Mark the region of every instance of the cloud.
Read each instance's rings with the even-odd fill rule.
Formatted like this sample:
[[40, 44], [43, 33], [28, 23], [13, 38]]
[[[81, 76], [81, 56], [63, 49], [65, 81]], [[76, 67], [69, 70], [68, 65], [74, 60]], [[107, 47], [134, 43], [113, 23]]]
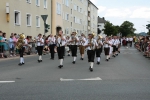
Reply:
[[143, 7], [135, 9], [130, 17], [131, 18], [149, 18], [150, 20], [150, 6], [149, 8], [147, 7]]
[[98, 13], [104, 12], [106, 9], [106, 7], [102, 6], [98, 6], [98, 10], [99, 8]]
[[115, 17], [124, 18], [128, 17], [131, 13], [131, 10], [127, 8], [123, 8], [119, 9], [117, 8], [114, 8], [106, 10], [105, 15], [105, 17]]

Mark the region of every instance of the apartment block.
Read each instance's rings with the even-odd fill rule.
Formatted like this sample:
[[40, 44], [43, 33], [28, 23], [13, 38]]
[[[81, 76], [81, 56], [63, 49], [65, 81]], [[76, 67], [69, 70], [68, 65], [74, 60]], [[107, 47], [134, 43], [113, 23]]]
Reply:
[[[44, 23], [42, 17], [41, 19], [41, 15], [48, 15], [48, 17], [46, 23], [51, 25], [51, 0], [1, 0], [0, 7], [0, 26], [0, 30], [7, 33], [7, 37], [9, 37], [11, 33], [18, 33], [16, 34], [24, 33], [26, 35], [33, 36], [37, 36], [39, 33], [44, 34]], [[51, 29], [49, 31], [51, 34]]]
[[[98, 8], [89, 0], [52, 0], [52, 18], [52, 33], [56, 34], [56, 28], [57, 26], [61, 26], [65, 35], [70, 35], [71, 32], [77, 32], [79, 36], [82, 32], [83, 33], [86, 35], [92, 32], [97, 33], [97, 16]], [[91, 16], [88, 16], [89, 15]]]

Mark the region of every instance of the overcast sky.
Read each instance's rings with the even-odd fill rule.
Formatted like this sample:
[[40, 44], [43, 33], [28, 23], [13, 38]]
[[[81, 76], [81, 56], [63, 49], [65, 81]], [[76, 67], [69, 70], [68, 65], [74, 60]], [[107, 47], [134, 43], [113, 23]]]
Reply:
[[135, 27], [138, 30], [135, 32], [139, 32], [143, 31], [142, 32], [146, 31], [147, 33], [147, 29], [145, 27], [146, 24], [150, 23], [150, 0], [90, 0], [99, 8], [98, 15], [101, 17], [105, 17], [105, 19], [110, 21], [111, 22], [115, 25], [121, 25], [123, 22], [124, 21], [128, 20], [129, 21], [133, 23], [134, 23]]

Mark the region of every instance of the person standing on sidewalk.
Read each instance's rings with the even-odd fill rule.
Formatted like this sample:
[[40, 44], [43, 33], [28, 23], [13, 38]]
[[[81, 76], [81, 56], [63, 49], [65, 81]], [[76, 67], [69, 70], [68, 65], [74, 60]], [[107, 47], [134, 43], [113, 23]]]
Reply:
[[4, 41], [2, 36], [2, 32], [0, 30], [0, 53], [2, 58], [4, 58], [4, 53], [3, 55], [4, 49]]

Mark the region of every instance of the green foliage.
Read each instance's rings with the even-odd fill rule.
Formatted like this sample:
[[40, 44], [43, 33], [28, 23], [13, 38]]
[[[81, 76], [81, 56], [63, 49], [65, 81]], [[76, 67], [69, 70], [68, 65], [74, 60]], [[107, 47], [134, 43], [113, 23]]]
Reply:
[[111, 23], [110, 23], [108, 20], [105, 24], [104, 28], [106, 29], [103, 30], [104, 32], [107, 36], [116, 35], [119, 33], [120, 29], [120, 27], [119, 26], [115, 26]]
[[133, 23], [128, 21], [124, 21], [120, 27], [120, 32], [122, 33], [122, 37], [123, 36], [133, 35], [136, 30], [134, 27], [134, 24]]

